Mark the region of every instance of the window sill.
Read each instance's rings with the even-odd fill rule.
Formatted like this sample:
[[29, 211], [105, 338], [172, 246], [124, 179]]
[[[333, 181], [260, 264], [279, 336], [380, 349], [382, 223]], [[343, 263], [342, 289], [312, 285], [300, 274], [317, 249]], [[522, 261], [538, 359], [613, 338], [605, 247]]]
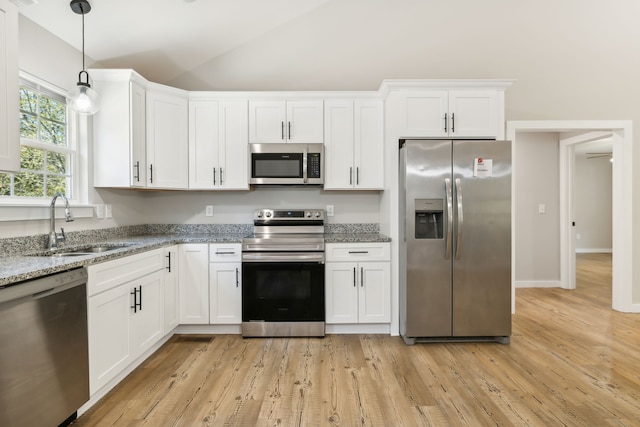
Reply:
[[[11, 221], [46, 220], [50, 219], [50, 205], [0, 205], [0, 222]], [[77, 205], [71, 204], [71, 210], [75, 218], [94, 218], [94, 206], [90, 205]], [[56, 206], [56, 218], [64, 218], [64, 205], [60, 204]]]

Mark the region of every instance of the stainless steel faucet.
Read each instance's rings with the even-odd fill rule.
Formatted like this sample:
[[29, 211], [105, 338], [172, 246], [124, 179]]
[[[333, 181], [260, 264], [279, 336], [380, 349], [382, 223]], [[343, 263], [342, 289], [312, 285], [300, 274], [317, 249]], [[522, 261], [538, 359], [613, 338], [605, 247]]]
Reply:
[[55, 204], [58, 197], [62, 198], [65, 204], [65, 221], [69, 222], [74, 220], [74, 217], [71, 211], [70, 206], [68, 200], [64, 194], [57, 192], [53, 197], [50, 206], [50, 229], [48, 247], [49, 249], [53, 249], [57, 248], [59, 242], [64, 242], [66, 238], [63, 227], [60, 234], [55, 231]]

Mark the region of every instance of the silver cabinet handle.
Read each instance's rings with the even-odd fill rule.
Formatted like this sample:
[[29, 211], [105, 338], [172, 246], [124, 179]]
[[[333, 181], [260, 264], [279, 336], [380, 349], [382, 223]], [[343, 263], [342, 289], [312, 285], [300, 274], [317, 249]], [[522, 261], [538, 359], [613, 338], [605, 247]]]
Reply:
[[450, 259], [451, 255], [452, 234], [453, 220], [453, 201], [451, 181], [450, 178], [445, 178], [445, 185], [447, 205], [447, 231], [446, 240], [445, 259]]
[[461, 254], [461, 243], [463, 231], [463, 201], [461, 185], [461, 179], [457, 178], [455, 181], [456, 185], [457, 203], [457, 219], [456, 242], [456, 253], [455, 258], [460, 260]]

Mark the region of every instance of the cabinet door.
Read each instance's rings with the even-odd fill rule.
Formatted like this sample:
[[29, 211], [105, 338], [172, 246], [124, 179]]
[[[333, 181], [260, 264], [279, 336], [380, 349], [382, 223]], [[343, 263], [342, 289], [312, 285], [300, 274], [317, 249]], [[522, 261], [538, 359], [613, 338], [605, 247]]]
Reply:
[[209, 324], [209, 318], [208, 248], [208, 244], [183, 244], [179, 246], [179, 300], [180, 324]]
[[185, 95], [181, 93], [171, 93], [164, 89], [159, 89], [154, 86], [150, 86], [146, 94], [147, 106], [147, 187], [174, 189], [188, 189], [188, 102]]
[[361, 323], [390, 323], [390, 262], [362, 262], [358, 264], [359, 289], [358, 302], [359, 307], [358, 312], [358, 321]]
[[19, 90], [18, 67], [19, 60], [18, 47], [18, 8], [7, 0], [0, 0], [0, 134], [0, 171], [9, 171], [18, 172], [20, 165], [19, 109]]
[[94, 394], [128, 365], [133, 359], [131, 346], [130, 327], [132, 298], [129, 286], [124, 285], [109, 290], [89, 298], [88, 303], [88, 334], [89, 340], [90, 394]]
[[219, 106], [217, 101], [189, 101], [189, 188], [194, 189], [211, 189], [216, 187], [214, 180], [214, 170], [216, 173], [216, 180], [219, 184], [219, 171], [216, 170], [220, 161], [219, 154], [219, 137], [218, 110]]
[[[129, 124], [129, 128], [131, 145], [131, 186], [138, 187], [145, 187], [147, 182], [146, 177], [146, 91], [143, 86], [135, 82], [130, 82], [130, 112], [131, 116]], [[114, 170], [110, 173], [116, 173]]]
[[357, 274], [357, 263], [351, 263], [341, 262], [335, 263], [327, 262], [325, 265], [325, 284], [326, 324], [337, 324], [358, 323], [358, 297]]
[[241, 263], [210, 263], [209, 277], [210, 281], [209, 293], [210, 321], [211, 324], [239, 324], [242, 322], [241, 289]]
[[132, 282], [129, 288], [132, 292], [135, 287], [139, 290], [135, 300], [139, 304], [132, 315], [131, 326], [132, 350], [134, 359], [138, 357], [164, 336], [164, 275], [163, 271], [158, 271], [136, 281]]
[[286, 142], [293, 143], [324, 143], [324, 136], [323, 101], [318, 101], [314, 100], [306, 101], [287, 101], [286, 106], [286, 114], [287, 122], [285, 128]]
[[355, 109], [354, 156], [355, 161], [354, 164], [355, 171], [354, 188], [359, 189], [383, 189], [384, 185], [384, 161], [383, 106], [381, 100], [356, 100], [354, 105]]
[[249, 189], [249, 180], [248, 133], [248, 120], [247, 113], [248, 105], [247, 101], [240, 100], [238, 101], [220, 101], [218, 113], [219, 115], [219, 140], [220, 144], [219, 151], [220, 160], [219, 165], [219, 188], [231, 190], [234, 189]]
[[401, 137], [439, 137], [448, 136], [449, 123], [448, 110], [448, 91], [409, 91], [399, 96], [399, 122], [400, 124], [399, 133]]
[[492, 90], [486, 91], [452, 91], [449, 95], [449, 108], [451, 116], [450, 135], [458, 137], [495, 137], [498, 135], [497, 110], [497, 92]]
[[280, 143], [285, 142], [286, 103], [283, 101], [249, 101], [249, 143]]
[[325, 117], [325, 134], [324, 189], [349, 189], [353, 188], [354, 182], [354, 104], [353, 100], [329, 100], [324, 103]]
[[179, 323], [179, 304], [178, 267], [178, 246], [173, 246], [164, 249], [165, 262], [164, 279], [164, 333], [168, 333], [176, 327]]

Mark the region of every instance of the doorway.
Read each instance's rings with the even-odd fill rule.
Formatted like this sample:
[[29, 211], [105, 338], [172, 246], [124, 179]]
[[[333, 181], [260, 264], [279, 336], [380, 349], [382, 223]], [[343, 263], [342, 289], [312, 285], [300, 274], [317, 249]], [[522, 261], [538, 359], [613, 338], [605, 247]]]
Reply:
[[[565, 138], [560, 145], [559, 174], [560, 188], [559, 231], [558, 240], [560, 259], [560, 286], [564, 288], [575, 287], [575, 241], [569, 200], [573, 157], [573, 146], [599, 136], [604, 132], [611, 134], [612, 144], [612, 154], [614, 159], [612, 175], [612, 216], [613, 220], [612, 241], [613, 254], [612, 269], [613, 278], [612, 287], [612, 309], [625, 312], [640, 312], [640, 304], [633, 304], [632, 271], [632, 239], [625, 239], [632, 227], [632, 198], [630, 197], [633, 172], [632, 152], [631, 121], [512, 121], [507, 123], [507, 138], [514, 142], [512, 152], [515, 165], [518, 154], [518, 134], [536, 132], [546, 132], [573, 133], [575, 137]], [[512, 249], [512, 311], [515, 312], [515, 251]], [[517, 232], [514, 228], [512, 235], [512, 248], [516, 247]], [[512, 210], [512, 224], [516, 224], [516, 208]], [[512, 199], [515, 200], [515, 186], [512, 186]], [[513, 169], [514, 182], [518, 171]]]

